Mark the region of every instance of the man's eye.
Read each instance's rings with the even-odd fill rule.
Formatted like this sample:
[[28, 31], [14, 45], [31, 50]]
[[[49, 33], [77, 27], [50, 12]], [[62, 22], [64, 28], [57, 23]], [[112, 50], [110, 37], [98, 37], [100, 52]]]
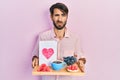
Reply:
[[66, 16], [66, 14], [62, 14], [62, 16]]

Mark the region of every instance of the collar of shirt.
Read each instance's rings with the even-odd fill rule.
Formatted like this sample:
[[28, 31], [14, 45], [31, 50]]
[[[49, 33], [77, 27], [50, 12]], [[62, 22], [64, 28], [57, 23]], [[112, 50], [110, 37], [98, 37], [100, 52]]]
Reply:
[[[66, 27], [65, 31], [65, 35], [64, 38], [69, 38], [70, 37], [70, 33]], [[53, 38], [57, 37], [56, 36], [54, 30], [54, 28], [51, 30]]]

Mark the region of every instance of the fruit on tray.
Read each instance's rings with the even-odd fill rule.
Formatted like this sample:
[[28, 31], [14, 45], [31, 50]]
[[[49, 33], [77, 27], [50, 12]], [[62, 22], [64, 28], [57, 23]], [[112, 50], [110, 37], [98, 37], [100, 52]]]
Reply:
[[41, 64], [37, 70], [39, 72], [50, 72], [51, 71], [49, 66], [48, 66], [45, 64]]
[[68, 65], [68, 66], [73, 64], [77, 61], [76, 57], [72, 56], [67, 56], [69, 57], [63, 57], [64, 62]]
[[77, 66], [75, 65], [69, 65], [71, 66], [67, 66], [66, 70], [67, 68], [67, 71], [72, 72], [78, 72], [79, 70]]

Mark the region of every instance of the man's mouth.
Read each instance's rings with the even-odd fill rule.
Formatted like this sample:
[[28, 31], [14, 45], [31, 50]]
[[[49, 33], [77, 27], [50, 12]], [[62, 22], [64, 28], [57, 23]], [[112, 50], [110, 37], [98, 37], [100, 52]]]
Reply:
[[62, 25], [64, 23], [62, 22], [58, 22], [58, 24]]

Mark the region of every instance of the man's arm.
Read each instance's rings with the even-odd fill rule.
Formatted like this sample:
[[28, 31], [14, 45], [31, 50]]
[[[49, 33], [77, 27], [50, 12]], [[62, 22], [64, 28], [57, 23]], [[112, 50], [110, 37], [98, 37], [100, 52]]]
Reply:
[[34, 49], [32, 53], [32, 68], [34, 68], [39, 65], [39, 60], [38, 56], [39, 52], [39, 38], [38, 38]]
[[79, 66], [81, 71], [84, 72], [85, 70], [84, 71], [86, 60], [84, 53], [81, 47], [80, 41], [79, 37], [76, 41], [76, 45], [75, 49], [76, 51], [74, 55], [77, 59], [79, 61], [77, 62]]
[[45, 39], [45, 34], [44, 36], [42, 32], [42, 35], [40, 32], [39, 35], [34, 49], [32, 53], [32, 67], [35, 68], [37, 66], [39, 66], [39, 41], [41, 41]]

